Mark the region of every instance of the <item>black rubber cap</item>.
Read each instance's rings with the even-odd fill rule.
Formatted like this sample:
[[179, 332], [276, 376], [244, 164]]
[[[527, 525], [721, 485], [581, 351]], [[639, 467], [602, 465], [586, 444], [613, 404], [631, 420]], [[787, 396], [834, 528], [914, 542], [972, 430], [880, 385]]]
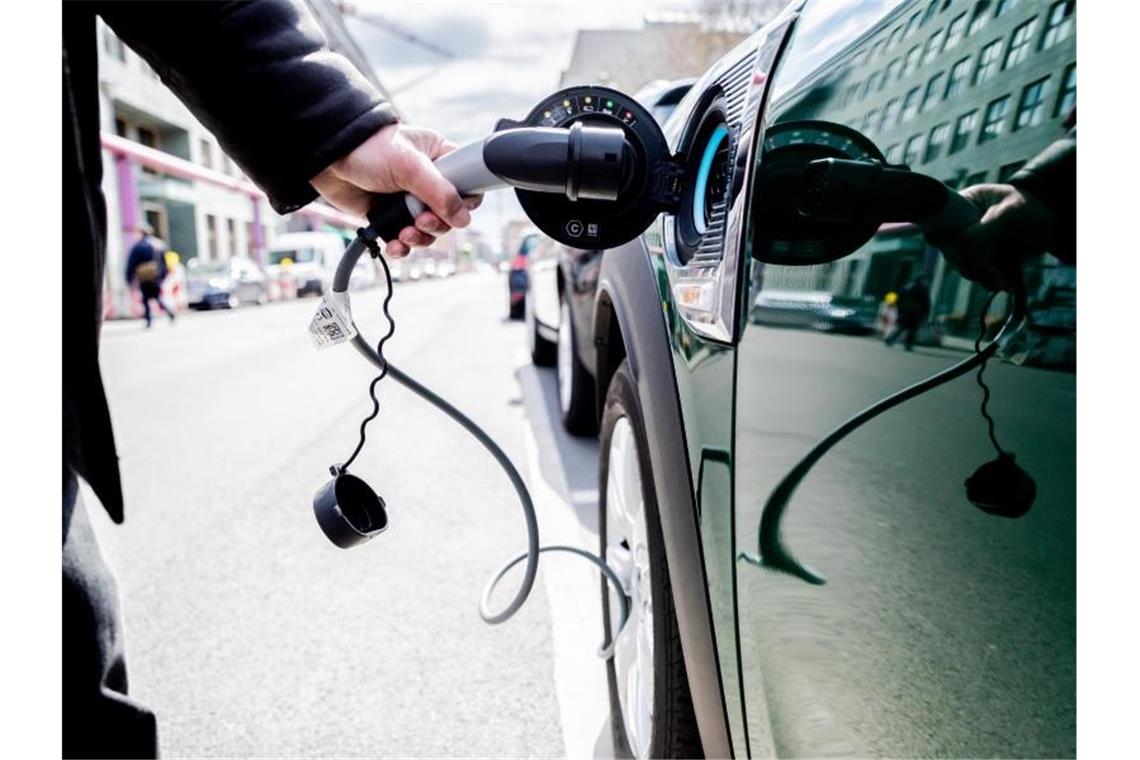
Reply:
[[313, 505], [316, 518], [325, 535], [339, 548], [349, 548], [368, 541], [389, 527], [384, 500], [361, 479], [347, 473], [340, 473], [325, 483], [315, 494]]

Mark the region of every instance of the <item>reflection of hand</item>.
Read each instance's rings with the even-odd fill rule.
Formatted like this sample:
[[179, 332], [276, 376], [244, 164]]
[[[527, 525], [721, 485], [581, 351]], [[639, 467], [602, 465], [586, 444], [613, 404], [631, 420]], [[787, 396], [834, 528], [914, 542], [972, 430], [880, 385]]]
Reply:
[[992, 290], [1008, 290], [1017, 282], [1019, 263], [1027, 257], [1045, 252], [1051, 240], [1054, 222], [1051, 212], [1033, 194], [1008, 184], [980, 184], [964, 189], [961, 194], [983, 211], [981, 219], [952, 240], [930, 241], [940, 248], [962, 275]]
[[470, 211], [479, 205], [481, 197], [461, 198], [452, 184], [441, 175], [432, 162], [456, 147], [434, 130], [393, 124], [381, 129], [351, 152], [332, 164], [311, 180], [313, 187], [329, 202], [345, 211], [363, 216], [368, 210], [372, 194], [406, 191], [423, 201], [429, 208], [416, 216], [414, 224], [401, 230], [397, 240], [387, 241], [385, 252], [393, 256], [405, 256], [412, 247], [425, 247], [434, 243], [436, 235], [443, 234], [453, 227], [466, 227], [470, 222]]

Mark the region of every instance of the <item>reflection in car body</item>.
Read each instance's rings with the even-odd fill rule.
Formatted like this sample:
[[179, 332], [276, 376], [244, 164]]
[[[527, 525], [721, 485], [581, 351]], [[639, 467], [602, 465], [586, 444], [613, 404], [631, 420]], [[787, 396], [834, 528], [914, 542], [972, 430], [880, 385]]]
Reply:
[[877, 315], [875, 301], [872, 297], [856, 298], [844, 298], [828, 292], [767, 290], [759, 293], [755, 298], [750, 316], [753, 323], [774, 326], [804, 327], [821, 331], [857, 335], [868, 335], [873, 334]]
[[[865, 408], [966, 358], [980, 333], [985, 344], [1010, 311], [1009, 298], [999, 294], [982, 320], [989, 293], [959, 275], [914, 227], [884, 225], [832, 263], [805, 266], [765, 263], [753, 257], [769, 231], [753, 223], [766, 212], [756, 188], [800, 123], [823, 125], [802, 147], [815, 155], [844, 155], [847, 132], [858, 131], [887, 159], [957, 187], [1004, 180], [1063, 133], [1063, 123], [1075, 101], [1075, 16], [1069, 3], [901, 1], [897, 2], [795, 2], [710, 69], [682, 101], [664, 129], [671, 150], [683, 160], [707, 154], [709, 112], [718, 108], [729, 133], [725, 183], [709, 181], [704, 234], [694, 206], [663, 214], [637, 239], [594, 258], [583, 341], [601, 416], [600, 540], [603, 553], [616, 561], [645, 544], [649, 584], [638, 574], [636, 594], [652, 597], [652, 678], [629, 661], [609, 666], [615, 742], [645, 756], [692, 753], [693, 734], [707, 756], [1062, 757], [1076, 754], [1075, 271], [1046, 253], [1027, 262], [1023, 276], [1038, 325], [1020, 333], [985, 370], [997, 440], [1036, 481], [1036, 503], [1018, 520], [990, 515], [967, 500], [963, 481], [996, 455], [979, 408], [982, 394], [973, 377], [961, 377], [871, 419], [824, 455], [800, 482], [777, 526], [788, 549], [827, 578], [824, 586], [748, 562], [772, 492], [820, 440]], [[816, 293], [877, 304], [922, 273], [929, 281], [928, 345], [911, 353], [817, 329], [769, 329], [766, 318], [795, 309], [767, 308], [785, 294], [810, 303]], [[623, 544], [623, 515], [645, 528]]]

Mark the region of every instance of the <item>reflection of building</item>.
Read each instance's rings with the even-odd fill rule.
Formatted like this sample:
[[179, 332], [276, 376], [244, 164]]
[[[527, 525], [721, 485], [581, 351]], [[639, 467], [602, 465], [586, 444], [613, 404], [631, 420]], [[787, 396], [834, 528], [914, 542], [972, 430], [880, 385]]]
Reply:
[[[865, 134], [881, 148], [889, 162], [906, 164], [958, 188], [983, 182], [1002, 182], [1064, 132], [1063, 123], [1076, 105], [1075, 0], [1005, 0], [915, 0], [894, 11], [869, 39], [856, 40], [861, 52], [827, 82], [808, 82], [800, 106], [804, 118], [824, 118], [843, 123]], [[945, 323], [949, 333], [966, 334], [965, 315], [975, 315], [986, 293], [947, 268], [942, 257], [927, 251], [914, 227], [898, 225], [884, 229], [854, 257], [793, 276], [845, 295], [880, 296], [903, 285], [920, 267], [932, 277], [933, 317]], [[1030, 291], [1042, 275], [1039, 270], [1030, 273]], [[1057, 265], [1056, 259], [1046, 256], [1042, 266]]]
[[[258, 257], [272, 236], [287, 226], [284, 220], [274, 214], [263, 200], [220, 183], [239, 185], [244, 178], [237, 166], [221, 150], [216, 140], [166, 87], [147, 63], [125, 46], [105, 23], [98, 23], [100, 104], [102, 131], [189, 162], [204, 171], [192, 179], [187, 172], [169, 173], [147, 166], [128, 151], [118, 152], [104, 151], [104, 193], [107, 199], [108, 226], [106, 284], [111, 314], [128, 314], [130, 298], [123, 280], [126, 251], [133, 242], [133, 228], [143, 220], [184, 259], [198, 257], [219, 261], [237, 256]], [[329, 0], [312, 0], [308, 3], [331, 46], [346, 56], [378, 85], [364, 58], [343, 26], [338, 12]], [[304, 221], [290, 222], [289, 227], [306, 226]], [[203, 55], [208, 55], [208, 41], [203, 40]]]
[[569, 65], [561, 76], [560, 87], [594, 84], [606, 85], [631, 94], [650, 82], [659, 79], [671, 80], [699, 76], [726, 52], [748, 35], [742, 32], [710, 29], [695, 21], [649, 21], [640, 29], [584, 29], [578, 31]]

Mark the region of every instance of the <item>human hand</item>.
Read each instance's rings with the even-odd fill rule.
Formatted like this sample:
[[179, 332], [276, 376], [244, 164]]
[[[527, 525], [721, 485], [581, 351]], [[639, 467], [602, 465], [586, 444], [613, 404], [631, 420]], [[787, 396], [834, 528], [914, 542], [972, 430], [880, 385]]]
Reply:
[[423, 201], [429, 208], [416, 216], [412, 226], [405, 227], [395, 240], [386, 241], [385, 253], [397, 257], [406, 255], [412, 247], [424, 247], [433, 244], [437, 236], [455, 227], [466, 227], [470, 222], [470, 211], [480, 204], [481, 196], [461, 198], [452, 184], [441, 175], [432, 162], [457, 147], [433, 130], [394, 124], [381, 129], [351, 152], [325, 169], [311, 180], [313, 187], [330, 203], [347, 212], [363, 216], [368, 212], [372, 194], [406, 191]]
[[1044, 252], [1052, 239], [1054, 220], [1048, 208], [1029, 192], [1008, 184], [979, 184], [967, 188], [960, 192], [983, 212], [980, 220], [952, 240], [930, 240], [932, 244], [940, 248], [962, 275], [993, 291], [1011, 289], [1016, 283], [1021, 261], [1030, 256]]

